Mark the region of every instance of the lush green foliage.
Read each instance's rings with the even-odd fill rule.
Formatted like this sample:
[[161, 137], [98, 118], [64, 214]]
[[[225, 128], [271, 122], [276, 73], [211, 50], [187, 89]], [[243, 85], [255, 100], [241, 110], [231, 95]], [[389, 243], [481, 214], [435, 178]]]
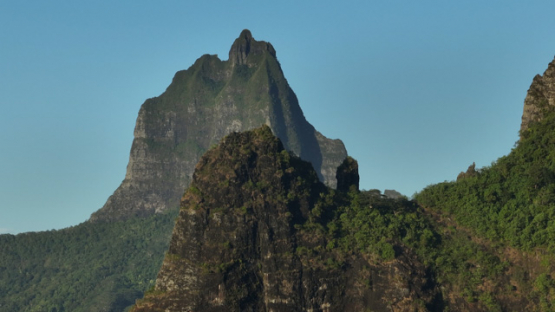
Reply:
[[[491, 257], [474, 272], [486, 272], [486, 276], [495, 275], [507, 268], [506, 273], [510, 271], [510, 280], [518, 285], [519, 291], [529, 299], [535, 301], [540, 311], [552, 311], [555, 307], [555, 283], [552, 278], [554, 270], [552, 265], [555, 249], [555, 112], [545, 111], [543, 120], [533, 123], [521, 135], [521, 139], [509, 155], [502, 157], [489, 167], [474, 171], [470, 174], [462, 174], [457, 182], [446, 182], [430, 186], [415, 196], [419, 204], [441, 215], [461, 231], [471, 235], [497, 254], [503, 254], [509, 247], [516, 248], [521, 254], [534, 252], [536, 260], [540, 254], [543, 263], [529, 263], [523, 268], [518, 263], [520, 255], [508, 260], [513, 262], [511, 267], [506, 263], [500, 263]], [[465, 285], [463, 290], [468, 300], [480, 300], [489, 308], [495, 297], [483, 292], [476, 292], [472, 284], [480, 284], [480, 276], [473, 277], [468, 275], [460, 265], [440, 265], [445, 261], [449, 262], [457, 258], [440, 256], [434, 260], [441, 268], [437, 271], [448, 280]], [[508, 292], [513, 292], [515, 287], [505, 283]], [[465, 255], [471, 255], [472, 251], [468, 250]], [[482, 252], [481, 258], [488, 255]]]
[[541, 122], [535, 123], [524, 133], [522, 139], [509, 155], [501, 158], [490, 167], [478, 170], [475, 175], [462, 179], [457, 182], [446, 182], [428, 187], [416, 196], [418, 202], [427, 207], [454, 215], [458, 223], [472, 230], [479, 235], [495, 241], [500, 241], [521, 249], [528, 250], [532, 248], [545, 248], [550, 252], [555, 252], [555, 114], [551, 113]]
[[376, 253], [386, 260], [394, 259], [395, 255], [393, 245], [402, 245], [413, 248], [428, 248], [436, 246], [439, 241], [439, 236], [426, 218], [418, 211], [418, 207], [414, 203], [404, 199], [395, 200], [386, 198], [381, 195], [368, 191], [353, 195], [349, 205], [341, 209], [338, 220], [327, 225], [330, 231], [338, 234], [337, 244], [344, 250], [353, 250], [357, 249], [363, 252]]
[[105, 223], [83, 223], [77, 226], [61, 230], [36, 233], [25, 233], [17, 235], [0, 235], [0, 311], [121, 311], [142, 296], [142, 292], [152, 286], [162, 261], [164, 253], [167, 249], [175, 215], [174, 212], [142, 219], [131, 219], [123, 222]]
[[[508, 265], [497, 257], [493, 251], [471, 240], [466, 232], [442, 225], [432, 220], [431, 216], [415, 203], [404, 198], [394, 199], [388, 198], [375, 191], [361, 191], [352, 190], [347, 194], [333, 193], [322, 195], [320, 200], [311, 211], [311, 219], [301, 229], [310, 230], [327, 238], [326, 252], [336, 254], [336, 259], [328, 259], [328, 262], [339, 263], [353, 252], [366, 254], [377, 263], [393, 260], [404, 254], [418, 258], [427, 268], [437, 283], [471, 303], [476, 302], [493, 311], [499, 310], [500, 306], [489, 292], [483, 292], [484, 281], [488, 280], [491, 288], [498, 289], [503, 287], [502, 277], [506, 274]], [[322, 251], [317, 248], [310, 250], [301, 246], [296, 253], [317, 258]], [[319, 219], [314, 216], [325, 216]]]

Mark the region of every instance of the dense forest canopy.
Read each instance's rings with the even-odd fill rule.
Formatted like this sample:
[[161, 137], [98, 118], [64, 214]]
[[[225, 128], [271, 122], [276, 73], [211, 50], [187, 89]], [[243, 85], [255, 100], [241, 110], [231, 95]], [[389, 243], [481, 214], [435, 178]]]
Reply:
[[152, 286], [168, 244], [176, 213], [174, 209], [171, 213], [142, 218], [136, 218], [121, 222], [105, 223], [85, 223], [66, 229], [54, 231], [25, 233], [16, 235], [0, 235], [0, 311], [46, 311], [50, 312], [71, 311], [121, 311], [142, 296], [142, 292]]
[[466, 175], [457, 182], [445, 182], [427, 187], [415, 197], [420, 204], [431, 209], [452, 214], [460, 225], [469, 228], [476, 234], [491, 240], [529, 251], [535, 248], [543, 248], [551, 254], [555, 251], [555, 114], [551, 112], [540, 122], [533, 124], [522, 134], [522, 138], [509, 155], [500, 158], [490, 166]]

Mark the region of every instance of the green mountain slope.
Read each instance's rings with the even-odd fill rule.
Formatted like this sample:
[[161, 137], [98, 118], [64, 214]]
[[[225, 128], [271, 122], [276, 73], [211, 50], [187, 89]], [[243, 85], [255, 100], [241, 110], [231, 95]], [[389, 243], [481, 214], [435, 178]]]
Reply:
[[551, 111], [544, 114], [542, 120], [531, 124], [521, 135], [521, 140], [509, 155], [500, 158], [489, 167], [476, 170], [471, 166], [467, 172], [460, 175], [457, 182], [446, 182], [430, 186], [415, 196], [418, 203], [442, 220], [448, 227], [461, 229], [474, 240], [478, 241], [505, 262], [505, 275], [503, 281], [510, 291], [495, 293], [499, 301], [510, 294], [529, 299], [527, 310], [533, 307], [539, 311], [550, 311], [555, 308], [555, 223], [555, 113]]
[[467, 174], [456, 182], [447, 182], [428, 187], [416, 196], [417, 201], [427, 207], [452, 214], [459, 224], [470, 229], [475, 233], [483, 237], [525, 250], [541, 248], [552, 254], [555, 250], [555, 113], [548, 113], [542, 121], [531, 125], [523, 135], [521, 140], [509, 155], [502, 157], [490, 166]]
[[152, 286], [164, 254], [167, 249], [176, 211], [163, 214], [158, 214], [144, 219], [134, 218], [120, 222], [91, 224], [87, 222], [64, 230], [12, 235], [0, 235], [0, 311], [12, 312], [21, 311], [53, 312], [68, 311], [122, 311], [140, 297], [145, 290]]
[[184, 197], [172, 239], [154, 288], [134, 307], [133, 311], [291, 311], [319, 310], [325, 307], [330, 311], [526, 311], [548, 311], [550, 307], [550, 292], [554, 285], [549, 273], [531, 270], [532, 261], [523, 253], [509, 257], [504, 254], [506, 250], [499, 242], [487, 240], [454, 222], [446, 222], [438, 211], [421, 208], [416, 202], [404, 198], [390, 199], [375, 191], [358, 191], [358, 163], [349, 157], [338, 169], [338, 190], [330, 189], [319, 183], [310, 165], [287, 153], [268, 128], [226, 136], [218, 146], [204, 155], [196, 168], [192, 184]]

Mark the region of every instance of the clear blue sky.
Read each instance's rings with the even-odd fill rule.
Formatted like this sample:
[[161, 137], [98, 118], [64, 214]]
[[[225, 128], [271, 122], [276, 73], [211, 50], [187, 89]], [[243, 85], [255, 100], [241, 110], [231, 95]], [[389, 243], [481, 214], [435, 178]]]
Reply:
[[225, 60], [232, 42], [244, 28], [250, 29], [255, 39], [272, 42], [289, 83], [297, 95], [306, 117], [325, 136], [342, 139], [348, 151], [360, 163], [361, 189], [395, 189], [409, 196], [430, 184], [454, 179], [474, 161], [478, 167], [486, 166], [509, 152], [517, 140], [524, 97], [534, 75], [542, 73], [555, 55], [555, 1], [330, 1], [314, 1], [13, 1], [0, 1], [0, 233], [48, 230], [72, 226], [87, 220], [91, 213], [100, 208], [124, 178], [137, 112], [145, 99], [160, 95], [168, 85], [176, 71], [188, 68], [202, 54], [217, 54]]

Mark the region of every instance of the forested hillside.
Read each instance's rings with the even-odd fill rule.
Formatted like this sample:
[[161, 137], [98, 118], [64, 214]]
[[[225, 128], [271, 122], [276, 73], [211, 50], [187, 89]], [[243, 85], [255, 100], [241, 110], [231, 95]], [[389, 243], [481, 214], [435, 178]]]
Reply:
[[555, 249], [555, 113], [549, 113], [542, 122], [536, 123], [522, 134], [522, 139], [509, 155], [500, 158], [489, 167], [463, 173], [457, 182], [446, 182], [428, 187], [416, 196], [419, 203], [435, 210], [452, 214], [459, 224], [470, 229], [475, 233], [486, 238], [514, 247], [529, 251], [539, 247], [552, 255]]
[[490, 166], [476, 170], [472, 165], [466, 173], [461, 173], [456, 182], [445, 182], [430, 186], [415, 196], [418, 203], [450, 228], [462, 230], [477, 241], [502, 258], [507, 270], [505, 281], [508, 289], [514, 289], [515, 294], [538, 301], [543, 312], [555, 308], [555, 283], [553, 279], [555, 268], [555, 111], [545, 112], [543, 120], [532, 124], [521, 133], [521, 139], [509, 155], [500, 158]]
[[142, 296], [142, 292], [152, 286], [168, 245], [176, 210], [164, 214], [160, 214], [146, 218], [134, 218], [123, 222], [103, 223], [83, 223], [77, 226], [57, 231], [23, 233], [18, 235], [0, 235], [0, 311], [35, 311], [39, 312], [82, 311], [121, 311]]
[[[269, 130], [258, 129], [251, 132], [231, 135], [223, 139], [219, 146], [204, 155], [197, 167], [191, 188], [186, 192], [171, 243], [153, 290], [137, 303], [134, 311], [301, 311], [326, 306], [331, 311], [389, 311], [548, 311], [552, 308], [551, 293], [554, 285], [548, 270], [552, 256], [546, 256], [544, 271], [539, 270], [540, 261], [526, 250], [508, 249], [498, 240], [487, 239], [453, 220], [440, 209], [430, 209], [406, 198], [390, 199], [376, 190], [358, 191], [358, 163], [349, 157], [337, 171], [338, 187], [335, 191], [318, 183], [311, 168], [277, 146]], [[416, 196], [423, 200], [431, 188]], [[467, 183], [462, 180], [451, 185]]]

